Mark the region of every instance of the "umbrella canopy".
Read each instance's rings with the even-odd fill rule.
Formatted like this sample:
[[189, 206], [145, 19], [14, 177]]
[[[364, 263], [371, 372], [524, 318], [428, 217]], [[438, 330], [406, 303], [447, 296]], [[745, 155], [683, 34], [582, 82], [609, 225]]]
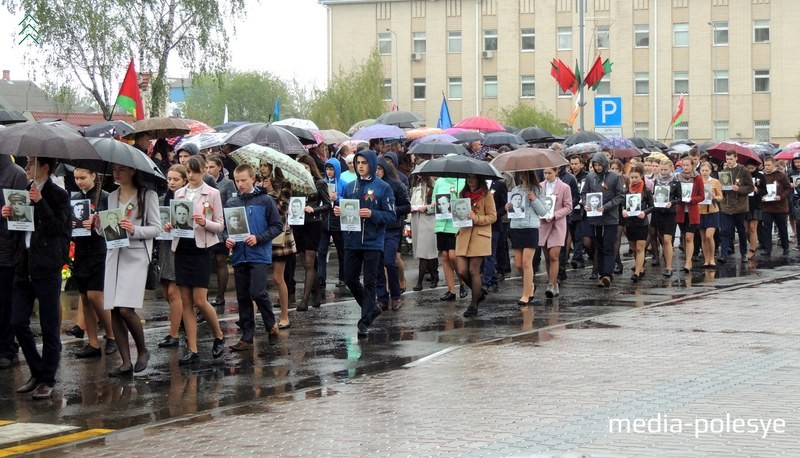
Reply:
[[29, 121], [22, 114], [17, 111], [10, 110], [0, 109], [0, 125], [6, 125], [19, 123], [23, 123]]
[[48, 157], [65, 160], [88, 159], [99, 159], [98, 154], [86, 138], [81, 135], [75, 130], [63, 125], [50, 125], [33, 122], [13, 124], [0, 131], [0, 154], [20, 156], [35, 156]]
[[319, 130], [318, 126], [311, 120], [295, 118], [289, 118], [272, 123], [275, 125], [295, 127], [308, 130]]
[[652, 152], [661, 151], [667, 151], [668, 147], [659, 141], [643, 137], [629, 137], [628, 140], [630, 140], [633, 145], [638, 148], [646, 149]]
[[507, 133], [518, 134], [521, 130], [520, 128], [513, 126], [502, 124], [501, 124], [504, 128]]
[[400, 127], [412, 128], [416, 128], [419, 122], [424, 121], [424, 117], [414, 112], [398, 110], [384, 113], [377, 118], [376, 119], [376, 123], [380, 124], [393, 125]]
[[457, 139], [453, 136], [448, 134], [436, 134], [430, 135], [414, 140], [411, 144], [412, 147], [419, 143], [423, 143], [433, 141], [440, 141], [450, 143], [457, 143]]
[[589, 142], [598, 142], [604, 140], [605, 136], [595, 132], [591, 131], [581, 131], [572, 134], [565, 139], [564, 144], [567, 146], [576, 145], [574, 144]]
[[254, 123], [241, 126], [228, 134], [223, 143], [238, 146], [248, 145], [252, 143], [263, 146], [267, 146], [280, 152], [292, 155], [305, 153], [306, 151], [302, 143], [293, 134], [279, 126], [263, 123]]
[[626, 138], [622, 137], [608, 137], [598, 143], [604, 148], [608, 148], [613, 150], [620, 148], [636, 148], [635, 144], [630, 140]]
[[423, 128], [418, 128], [407, 131], [405, 137], [409, 140], [414, 140], [428, 136], [436, 134], [442, 134], [446, 132], [442, 129], [431, 127], [425, 127]]
[[693, 146], [697, 143], [689, 139], [680, 139], [682, 140], [677, 140], [670, 143], [668, 147], [672, 147], [676, 145], [684, 145]]
[[[490, 163], [462, 155], [451, 155], [431, 160], [419, 169], [418, 174], [424, 176], [448, 177], [457, 178], [466, 178], [468, 174], [476, 175], [484, 179], [498, 180], [503, 178], [499, 171]], [[429, 145], [429, 143], [419, 145]]]
[[157, 117], [153, 118], [148, 118], [138, 121], [133, 124], [136, 133], [146, 132], [157, 138], [164, 138], [177, 137], [189, 134], [191, 130], [184, 120], [180, 118], [164, 117]]
[[208, 148], [218, 147], [224, 144], [224, 139], [228, 134], [224, 132], [209, 132], [183, 138], [184, 139], [175, 145], [175, 151], [179, 151], [185, 144], [194, 144], [201, 151]]
[[504, 132], [494, 132], [486, 135], [483, 144], [489, 146], [512, 145], [525, 145], [526, 143], [524, 139], [520, 136], [515, 134]]
[[587, 142], [583, 143], [580, 143], [567, 147], [564, 151], [565, 156], [569, 156], [579, 154], [593, 154], [601, 151], [602, 149], [598, 143], [592, 142]]
[[238, 122], [230, 122], [222, 124], [223, 125], [215, 126], [214, 128], [216, 132], [230, 132], [241, 126], [250, 123], [246, 122], [240, 121]]
[[458, 143], [470, 143], [476, 141], [484, 142], [485, 138], [483, 135], [478, 132], [469, 130], [464, 130], [466, 131], [456, 132], [451, 134], [456, 138]]
[[346, 132], [346, 134], [351, 136], [357, 131], [362, 128], [370, 126], [376, 124], [376, 119], [366, 119], [353, 124]]
[[312, 194], [316, 192], [316, 187], [313, 178], [308, 170], [300, 163], [296, 161], [291, 157], [270, 147], [252, 143], [244, 146], [231, 153], [230, 157], [238, 164], [246, 163], [258, 169], [262, 162], [270, 164], [273, 168], [280, 168], [284, 177], [291, 183], [293, 191], [308, 194]]
[[361, 140], [348, 140], [343, 142], [339, 145], [339, 149], [345, 146], [349, 146], [352, 152], [356, 152], [355, 151], [359, 145], [367, 145], [369, 141]]
[[153, 161], [144, 153], [138, 149], [124, 142], [111, 138], [87, 138], [88, 141], [96, 151], [100, 159], [98, 160], [82, 160], [70, 161], [69, 163], [75, 167], [84, 168], [98, 172], [107, 173], [111, 171], [111, 164], [116, 164], [130, 167], [149, 174], [161, 179], [166, 180], [163, 174]]
[[337, 144], [341, 143], [350, 139], [351, 138], [344, 133], [334, 129], [329, 129], [325, 130], [321, 130], [320, 132], [323, 136], [323, 140], [328, 144]]
[[783, 147], [784, 151], [786, 149], [800, 149], [800, 141], [796, 141], [788, 144]]
[[490, 118], [482, 116], [471, 117], [465, 118], [458, 122], [454, 127], [457, 128], [477, 130], [492, 132], [504, 132], [506, 131], [505, 127], [496, 121]]
[[792, 160], [796, 158], [800, 158], [800, 149], [785, 149], [780, 152], [773, 157], [777, 160]]
[[131, 125], [123, 121], [115, 120], [97, 123], [86, 127], [80, 130], [85, 137], [96, 137], [101, 138], [108, 137], [112, 138], [117, 137], [125, 137], [136, 131], [135, 128]]
[[643, 155], [640, 149], [633, 147], [628, 148], [617, 148], [612, 150], [612, 155], [614, 158], [623, 159], [634, 157]]
[[548, 141], [553, 138], [554, 138], [551, 132], [539, 127], [528, 127], [523, 129], [518, 133], [526, 142], [531, 143], [543, 143]]
[[187, 135], [197, 135], [202, 133], [215, 132], [214, 128], [200, 121], [191, 119], [183, 119], [187, 126], [189, 127], [190, 131]]
[[751, 148], [755, 152], [763, 159], [764, 157], [769, 156], [775, 155], [777, 149], [773, 145], [769, 143], [758, 143], [754, 144], [748, 144], [747, 146]]
[[398, 127], [397, 126], [381, 124], [376, 124], [359, 129], [351, 138], [355, 140], [369, 140], [375, 138], [401, 138], [405, 136], [405, 131]]
[[278, 127], [287, 131], [291, 133], [304, 145], [315, 145], [319, 143], [315, 135], [311, 131], [304, 128], [288, 125], [280, 125], [273, 123], [272, 125]]
[[431, 141], [427, 142], [422, 142], [415, 145], [408, 151], [408, 154], [421, 155], [447, 155], [451, 154], [462, 155], [467, 155], [469, 154], [465, 147], [459, 144], [441, 141]]
[[748, 147], [739, 143], [731, 142], [722, 142], [708, 148], [707, 151], [710, 156], [721, 161], [725, 161], [726, 152], [733, 149], [737, 154], [737, 162], [744, 165], [751, 161], [761, 165], [762, 161], [758, 154]]
[[685, 153], [691, 150], [693, 146], [686, 144], [677, 144], [668, 148], [668, 153], [672, 154], [679, 153]]
[[517, 150], [504, 153], [495, 158], [491, 162], [497, 169], [506, 172], [514, 172], [521, 171], [538, 170], [546, 168], [557, 168], [569, 164], [569, 161], [555, 151], [548, 149], [526, 147]]

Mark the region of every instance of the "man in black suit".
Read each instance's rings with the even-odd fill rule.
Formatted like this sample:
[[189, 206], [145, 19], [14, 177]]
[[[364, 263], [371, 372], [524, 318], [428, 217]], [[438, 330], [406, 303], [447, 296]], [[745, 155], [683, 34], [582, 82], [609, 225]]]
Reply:
[[126, 238], [125, 232], [119, 225], [119, 216], [115, 213], [112, 212], [107, 214], [108, 224], [104, 229], [105, 237], [107, 241], [113, 241], [122, 239]]

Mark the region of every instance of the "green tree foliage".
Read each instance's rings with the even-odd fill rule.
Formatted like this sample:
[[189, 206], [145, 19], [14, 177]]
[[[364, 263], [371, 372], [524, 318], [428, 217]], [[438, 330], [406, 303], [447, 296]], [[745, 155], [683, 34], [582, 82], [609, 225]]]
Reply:
[[42, 89], [54, 100], [56, 104], [57, 112], [62, 113], [67, 113], [89, 109], [93, 111], [97, 109], [97, 101], [92, 97], [87, 96], [85, 92], [79, 90], [69, 84], [60, 83], [51, 81], [47, 81], [43, 85]]
[[384, 103], [382, 99], [383, 75], [382, 63], [377, 48], [374, 48], [368, 59], [362, 64], [354, 63], [349, 71], [340, 68], [339, 72], [331, 78], [326, 90], [315, 92], [311, 106], [309, 118], [322, 128], [333, 129], [345, 131], [353, 124], [364, 119], [378, 117], [384, 110]]
[[538, 108], [524, 102], [520, 102], [513, 106], [500, 109], [499, 119], [503, 124], [515, 126], [521, 128], [536, 126], [547, 130], [555, 135], [563, 135], [568, 133], [567, 126], [561, 121], [550, 111], [544, 108]]
[[227, 72], [218, 75], [203, 73], [195, 75], [192, 81], [192, 87], [187, 93], [185, 110], [187, 118], [196, 119], [211, 125], [221, 124], [224, 114], [224, 108], [227, 103], [230, 121], [268, 122], [272, 114], [276, 98], [280, 96], [281, 118], [297, 117], [293, 94], [286, 82], [269, 73], [255, 72]]

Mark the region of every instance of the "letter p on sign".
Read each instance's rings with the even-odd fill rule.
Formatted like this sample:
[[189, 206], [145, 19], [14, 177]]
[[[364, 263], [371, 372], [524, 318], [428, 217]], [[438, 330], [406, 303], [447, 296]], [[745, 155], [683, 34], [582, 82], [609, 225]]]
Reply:
[[595, 117], [595, 127], [614, 127], [622, 125], [622, 97], [599, 97], [595, 99], [594, 109]]

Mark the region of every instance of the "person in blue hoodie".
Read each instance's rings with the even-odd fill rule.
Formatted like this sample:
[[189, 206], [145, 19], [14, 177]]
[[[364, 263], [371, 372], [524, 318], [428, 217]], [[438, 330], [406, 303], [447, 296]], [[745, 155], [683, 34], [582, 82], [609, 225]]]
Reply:
[[238, 194], [227, 201], [226, 207], [245, 207], [250, 233], [244, 242], [235, 242], [228, 237], [225, 245], [232, 250], [232, 264], [234, 268], [235, 283], [242, 336], [238, 343], [230, 347], [234, 351], [252, 350], [255, 327], [253, 301], [258, 308], [269, 334], [275, 326], [275, 318], [267, 289], [268, 266], [272, 263], [272, 241], [283, 229], [282, 220], [274, 200], [262, 189], [255, 187], [256, 174], [254, 168], [248, 164], [240, 164], [234, 171], [234, 179]]
[[377, 290], [377, 299], [382, 310], [388, 310], [391, 298], [391, 308], [396, 311], [400, 309], [402, 305], [400, 298], [402, 293], [397, 258], [402, 232], [406, 217], [410, 211], [410, 201], [407, 187], [400, 181], [395, 167], [384, 157], [379, 157], [377, 164], [377, 173], [378, 177], [389, 184], [392, 190], [395, 201], [395, 220], [387, 224], [384, 239], [384, 247], [382, 259], [382, 265], [385, 269], [386, 275], [378, 275], [376, 286]]
[[[323, 221], [323, 227], [322, 234], [317, 252], [317, 274], [321, 288], [324, 289], [327, 277], [327, 259], [329, 248], [331, 237], [336, 248], [338, 264], [338, 274], [336, 286], [338, 288], [345, 286], [344, 279], [344, 257], [343, 236], [340, 227], [340, 222], [339, 217], [329, 212]], [[341, 174], [341, 162], [335, 158], [331, 158], [326, 161], [324, 165], [324, 173], [323, 178], [328, 185], [330, 200], [336, 205], [346, 186], [346, 182], [340, 178]]]
[[[384, 247], [384, 236], [387, 224], [395, 220], [394, 195], [391, 186], [376, 176], [377, 158], [375, 151], [365, 150], [356, 154], [354, 158], [355, 169], [358, 176], [355, 181], [348, 183], [341, 197], [347, 199], [358, 199], [360, 203], [359, 215], [361, 219], [361, 232], [348, 231], [344, 233], [345, 255], [345, 282], [361, 308], [361, 318], [358, 323], [358, 337], [363, 338], [368, 336], [368, 328], [381, 313], [381, 309], [376, 304], [376, 283], [380, 262]], [[337, 204], [334, 208], [335, 216], [341, 216], [341, 208]], [[360, 279], [363, 270], [364, 276], [363, 285]]]

